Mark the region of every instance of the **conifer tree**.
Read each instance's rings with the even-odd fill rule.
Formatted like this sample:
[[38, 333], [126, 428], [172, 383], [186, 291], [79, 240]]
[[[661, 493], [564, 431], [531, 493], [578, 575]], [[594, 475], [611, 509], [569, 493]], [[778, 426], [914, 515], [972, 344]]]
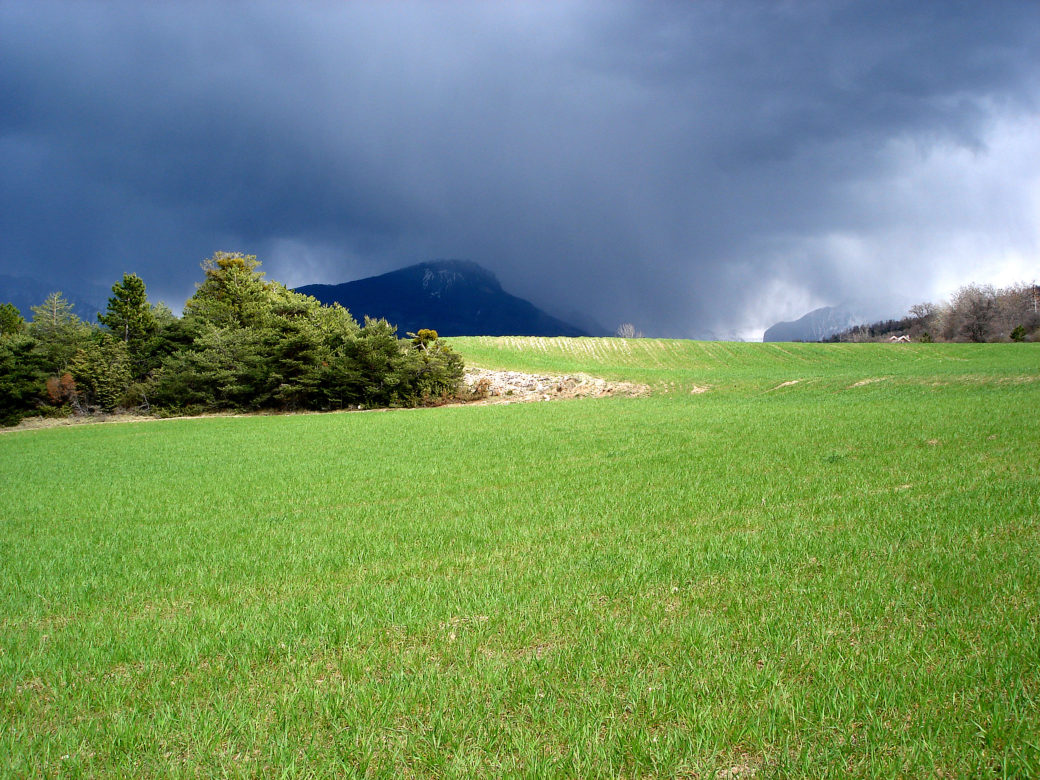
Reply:
[[0, 304], [0, 338], [8, 337], [23, 332], [26, 326], [25, 321], [18, 309], [11, 303]]
[[59, 292], [50, 293], [41, 305], [30, 308], [33, 314], [30, 331], [37, 341], [49, 371], [56, 374], [66, 371], [70, 358], [86, 343], [90, 335], [90, 328], [74, 313], [72, 304]]
[[141, 344], [155, 329], [155, 317], [147, 299], [145, 282], [135, 274], [124, 274], [122, 281], [112, 286], [113, 296], [109, 298], [106, 312], [98, 315], [99, 322], [107, 328], [113, 336], [121, 340], [130, 347]]

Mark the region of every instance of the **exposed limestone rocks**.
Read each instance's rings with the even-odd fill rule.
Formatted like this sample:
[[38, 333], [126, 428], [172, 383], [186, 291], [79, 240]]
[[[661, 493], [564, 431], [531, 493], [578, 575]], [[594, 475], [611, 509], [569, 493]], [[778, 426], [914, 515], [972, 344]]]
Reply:
[[465, 384], [472, 394], [488, 403], [498, 403], [544, 401], [568, 398], [582, 398], [612, 396], [639, 396], [649, 393], [649, 386], [626, 382], [614, 382], [584, 374], [577, 374], [557, 376], [531, 374], [513, 371], [497, 371], [475, 368], [467, 368], [464, 378]]

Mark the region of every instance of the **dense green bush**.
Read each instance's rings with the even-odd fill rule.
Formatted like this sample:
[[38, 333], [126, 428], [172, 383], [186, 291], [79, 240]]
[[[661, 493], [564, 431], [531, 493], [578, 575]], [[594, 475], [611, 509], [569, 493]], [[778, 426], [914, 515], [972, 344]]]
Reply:
[[75, 382], [77, 401], [84, 411], [112, 412], [130, 404], [130, 391], [133, 381], [130, 353], [126, 343], [100, 331], [87, 345], [77, 351], [69, 363], [68, 373]]
[[46, 364], [37, 342], [32, 336], [18, 334], [0, 338], [0, 425], [13, 425], [31, 414], [45, 402], [45, 385], [47, 378]]
[[204, 263], [205, 278], [184, 308], [184, 316], [178, 319], [166, 307], [149, 305], [142, 279], [126, 274], [113, 288], [107, 311], [99, 316], [99, 326], [81, 323], [60, 294], [51, 295], [42, 307], [36, 307], [28, 335], [4, 334], [0, 348], [0, 423], [11, 424], [44, 405], [63, 405], [78, 412], [107, 411], [139, 406], [165, 414], [228, 410], [328, 410], [355, 407], [406, 406], [436, 403], [457, 393], [463, 370], [462, 359], [430, 329], [411, 339], [400, 339], [387, 321], [367, 319], [362, 327], [339, 305], [327, 306], [265, 278], [255, 257], [220, 251]]

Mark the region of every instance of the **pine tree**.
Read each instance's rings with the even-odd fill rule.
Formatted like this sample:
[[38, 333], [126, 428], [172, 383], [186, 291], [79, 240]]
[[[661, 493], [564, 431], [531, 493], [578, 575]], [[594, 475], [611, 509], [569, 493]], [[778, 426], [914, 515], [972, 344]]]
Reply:
[[217, 252], [203, 263], [206, 277], [184, 308], [185, 317], [220, 327], [256, 327], [264, 324], [264, 319], [272, 304], [272, 295], [278, 285], [264, 281], [264, 272], [257, 270], [260, 264], [254, 255], [243, 255], [239, 253]]
[[124, 274], [122, 281], [112, 286], [113, 296], [109, 298], [106, 313], [98, 315], [98, 319], [114, 336], [128, 345], [132, 352], [154, 332], [156, 326], [155, 317], [147, 299], [145, 282], [135, 274]]
[[30, 332], [37, 340], [49, 371], [56, 374], [63, 373], [67, 368], [69, 361], [79, 348], [84, 346], [90, 335], [90, 327], [77, 317], [70, 302], [58, 291], [50, 294], [41, 305], [30, 308], [33, 314]]
[[23, 332], [26, 326], [25, 321], [18, 309], [11, 303], [0, 304], [0, 338], [8, 337]]

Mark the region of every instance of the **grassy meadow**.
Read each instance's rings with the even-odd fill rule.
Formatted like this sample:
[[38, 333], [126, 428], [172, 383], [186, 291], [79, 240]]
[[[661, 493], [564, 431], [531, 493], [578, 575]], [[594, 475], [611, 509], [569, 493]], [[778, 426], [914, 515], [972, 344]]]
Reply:
[[784, 776], [1040, 776], [1040, 344], [940, 345], [746, 344], [651, 340], [464, 338], [451, 341], [471, 364], [528, 371], [590, 374], [651, 384], [651, 397], [353, 413], [187, 419], [18, 431], [0, 437], [0, 776], [387, 776], [763, 777]]

